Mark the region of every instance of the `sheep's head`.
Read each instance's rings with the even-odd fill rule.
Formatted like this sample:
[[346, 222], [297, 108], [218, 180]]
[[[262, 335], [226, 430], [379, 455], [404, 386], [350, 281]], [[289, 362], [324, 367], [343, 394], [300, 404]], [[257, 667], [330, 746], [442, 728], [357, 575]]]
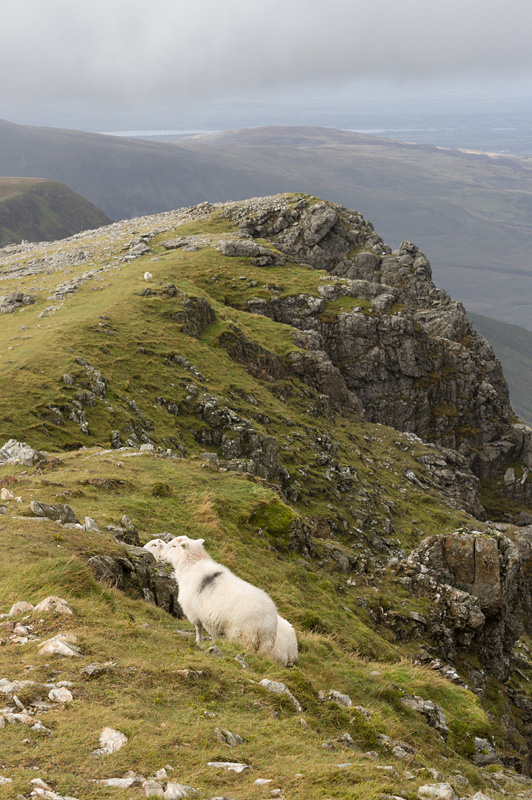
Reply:
[[165, 546], [160, 555], [160, 560], [166, 561], [172, 564], [175, 569], [184, 564], [204, 558], [208, 556], [203, 546], [204, 539], [193, 540], [184, 535], [175, 538]]
[[161, 557], [162, 550], [165, 548], [167, 543], [163, 539], [157, 538], [152, 540], [151, 540], [144, 545], [144, 549], [150, 552], [154, 557], [156, 561], [164, 561]]

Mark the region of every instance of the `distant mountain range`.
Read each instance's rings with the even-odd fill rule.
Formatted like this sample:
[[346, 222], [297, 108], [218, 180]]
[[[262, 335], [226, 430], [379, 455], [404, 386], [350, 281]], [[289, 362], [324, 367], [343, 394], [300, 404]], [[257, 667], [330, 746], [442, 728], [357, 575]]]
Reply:
[[26, 178], [0, 178], [0, 246], [23, 241], [51, 241], [67, 237], [84, 230], [101, 227], [112, 221], [92, 204], [62, 184], [42, 179]]
[[529, 256], [532, 251], [532, 166], [527, 158], [489, 155], [399, 142], [333, 129], [309, 127], [269, 127], [241, 130], [162, 143], [49, 128], [34, 128], [0, 121], [0, 174], [47, 178], [64, 183], [116, 220], [187, 206], [207, 200], [217, 202], [288, 191], [306, 191], [349, 206], [370, 218], [393, 248], [406, 238], [416, 243], [431, 260], [436, 280], [470, 310], [531, 329], [532, 275]]

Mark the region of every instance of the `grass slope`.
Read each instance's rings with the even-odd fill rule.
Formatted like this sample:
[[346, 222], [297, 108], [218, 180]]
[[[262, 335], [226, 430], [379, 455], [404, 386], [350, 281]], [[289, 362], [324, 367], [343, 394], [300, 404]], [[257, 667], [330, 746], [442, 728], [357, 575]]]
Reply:
[[36, 242], [61, 239], [87, 229], [97, 228], [109, 223], [110, 219], [89, 202], [61, 184], [41, 179], [25, 178], [0, 178], [0, 247], [25, 240]]
[[[73, 704], [55, 706], [37, 715], [52, 732], [48, 736], [17, 723], [1, 728], [1, 774], [14, 782], [0, 787], [0, 797], [29, 796], [31, 778], [42, 777], [58, 792], [89, 800], [114, 797], [141, 798], [142, 789], [118, 790], [91, 781], [120, 776], [132, 768], [146, 776], [169, 764], [177, 781], [200, 789], [200, 797], [260, 798], [270, 791], [253, 783], [259, 776], [290, 798], [372, 798], [392, 794], [415, 800], [418, 786], [436, 781], [434, 769], [449, 781], [458, 772], [469, 780], [466, 797], [482, 788], [498, 799], [491, 768], [482, 770], [470, 762], [475, 736], [492, 736], [502, 746], [499, 686], [489, 679], [484, 706], [473, 693], [414, 663], [424, 641], [378, 623], [382, 610], [395, 611], [408, 629], [413, 615], [427, 613], [427, 601], [405, 589], [374, 547], [379, 535], [394, 538], [408, 551], [427, 535], [483, 525], [449, 504], [448, 498], [403, 480], [406, 471], [421, 472], [419, 459], [431, 451], [391, 429], [333, 412], [311, 388], [291, 378], [268, 379], [232, 360], [222, 335], [239, 332], [281, 362], [294, 349], [293, 330], [243, 311], [248, 297], [265, 295], [270, 285], [288, 294], [317, 292], [321, 273], [298, 264], [262, 269], [241, 258], [225, 259], [205, 240], [200, 250], [166, 252], [160, 243], [173, 233], [167, 230], [151, 242], [152, 253], [128, 263], [122, 259], [133, 237], [169, 225], [169, 218], [134, 221], [19, 254], [1, 276], [6, 290], [36, 291], [36, 304], [0, 318], [0, 444], [13, 435], [53, 454], [37, 468], [0, 466], [0, 482], [22, 500], [5, 500], [6, 513], [0, 516], [0, 613], [18, 599], [36, 603], [51, 593], [66, 598], [75, 612], [68, 620], [53, 614], [26, 614], [22, 620], [40, 640], [69, 629], [79, 638], [81, 656], [72, 659], [39, 655], [36, 640], [15, 644], [8, 627], [0, 628], [0, 677], [37, 682], [20, 690], [21, 705], [45, 693], [43, 682], [70, 680]], [[163, 531], [204, 537], [213, 556], [271, 594], [282, 613], [296, 628], [302, 654], [292, 671], [247, 654], [248, 671], [235, 660], [239, 648], [221, 642], [221, 658], [194, 648], [186, 621], [176, 621], [161, 610], [95, 581], [86, 563], [91, 554], [121, 552], [104, 526], [117, 523], [125, 513], [133, 520], [143, 543]], [[301, 495], [291, 501], [261, 479], [211, 466], [194, 434], [202, 425], [195, 411], [196, 395], [216, 395], [260, 433], [278, 438], [283, 465], [300, 481]], [[102, 533], [91, 533], [29, 518], [29, 501], [70, 503], [81, 520], [86, 514], [98, 520]], [[88, 434], [64, 412], [88, 374], [79, 357], [107, 378], [107, 393], [86, 407]], [[400, 703], [402, 690], [441, 704], [451, 731], [447, 743], [416, 713]], [[351, 489], [342, 492], [318, 464], [315, 442], [335, 443], [337, 460], [357, 470]], [[198, 337], [185, 332], [183, 294], [208, 300], [217, 317]], [[139, 419], [161, 451], [108, 450], [111, 429], [138, 431]], [[176, 235], [228, 236], [228, 223], [218, 215], [194, 223], [177, 214], [172, 217]], [[320, 520], [324, 538], [314, 537], [312, 559], [292, 549], [293, 522]], [[120, 752], [98, 758], [91, 755], [105, 726], [121, 730], [129, 739]], [[387, 752], [381, 734], [406, 742], [417, 750], [417, 760], [406, 764]], [[284, 682], [302, 704], [301, 714], [284, 698], [267, 692], [258, 683], [263, 677]], [[49, 300], [59, 282], [102, 268], [61, 301]], [[245, 761], [250, 768], [239, 775], [209, 767], [208, 761]], [[113, 661], [112, 669], [89, 681], [79, 673], [82, 666]], [[236, 750], [219, 741], [215, 728], [230, 730], [245, 740]], [[347, 709], [319, 695], [334, 690], [351, 695], [354, 707]], [[355, 574], [342, 571], [340, 555], [353, 557], [359, 566]], [[507, 797], [517, 797], [522, 789], [509, 775], [505, 777]], [[153, 273], [152, 294], [142, 294], [145, 269]], [[91, 254], [77, 264], [74, 254], [82, 250]], [[392, 513], [392, 531], [384, 526]]]

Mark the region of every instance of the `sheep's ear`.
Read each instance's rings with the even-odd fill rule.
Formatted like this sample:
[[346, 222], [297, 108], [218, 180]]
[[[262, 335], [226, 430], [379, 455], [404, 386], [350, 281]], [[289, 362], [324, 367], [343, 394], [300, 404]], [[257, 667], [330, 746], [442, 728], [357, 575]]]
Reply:
[[198, 539], [197, 542], [198, 543], [201, 545], [203, 544], [205, 540], [203, 539]]
[[180, 544], [183, 549], [187, 549], [188, 547], [188, 542], [184, 541], [183, 540]]

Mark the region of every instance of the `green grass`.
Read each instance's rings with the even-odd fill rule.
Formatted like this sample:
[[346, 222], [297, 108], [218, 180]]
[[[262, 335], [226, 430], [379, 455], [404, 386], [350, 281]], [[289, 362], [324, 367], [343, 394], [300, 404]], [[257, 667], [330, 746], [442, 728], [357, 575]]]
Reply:
[[[407, 741], [419, 750], [419, 757], [444, 770], [468, 768], [462, 756], [472, 735], [489, 732], [491, 726], [476, 697], [402, 658], [401, 648], [381, 638], [356, 613], [345, 613], [337, 574], [274, 548], [255, 533], [258, 520], [271, 535], [282, 535], [293, 512], [275, 499], [272, 490], [237, 475], [206, 472], [198, 462], [162, 460], [149, 456], [122, 460], [90, 450], [67, 454], [45, 480], [36, 469], [1, 468], [0, 476], [15, 473], [25, 512], [30, 498], [52, 501], [59, 492], [72, 491], [70, 502], [79, 517], [89, 513], [103, 526], [128, 513], [145, 541], [162, 530], [206, 536], [209, 551], [245, 578], [268, 589], [282, 611], [297, 627], [301, 653], [298, 667], [289, 671], [258, 657], [247, 655], [250, 671], [244, 671], [234, 659], [239, 648], [223, 642], [221, 660], [205, 654], [175, 632], [189, 627], [146, 603], [96, 583], [85, 563], [88, 554], [119, 551], [108, 535], [62, 529], [56, 524], [15, 518], [19, 510], [11, 502], [8, 515], [0, 519], [4, 557], [0, 565], [3, 612], [19, 598], [35, 603], [51, 592], [65, 598], [74, 607], [74, 617], [66, 620], [52, 614], [27, 617], [41, 640], [66, 629], [78, 635], [82, 656], [75, 660], [38, 656], [36, 643], [0, 647], [0, 674], [11, 679], [28, 677], [40, 684], [51, 679], [73, 681], [74, 704], [42, 714], [42, 721], [54, 732], [46, 738], [14, 724], [2, 731], [4, 774], [18, 775], [10, 790], [27, 791], [29, 759], [58, 791], [93, 798], [114, 797], [113, 790], [89, 783], [91, 779], [119, 776], [131, 768], [148, 775], [168, 763], [175, 767], [177, 780], [200, 788], [207, 796], [221, 790], [252, 798], [261, 796], [253, 783], [256, 777], [271, 777], [293, 797], [366, 797], [391, 785], [362, 752], [377, 749], [385, 763], [388, 759], [376, 736], [381, 732]], [[448, 716], [452, 736], [444, 749], [420, 717], [402, 706], [396, 686], [440, 703]], [[105, 725], [116, 728], [128, 735], [128, 744], [117, 754], [97, 759], [90, 756]], [[308, 728], [302, 729], [299, 716], [284, 698], [268, 693], [256, 683], [263, 677], [283, 681], [300, 701]], [[358, 712], [319, 698], [319, 690], [348, 692], [354, 703], [372, 711], [371, 723]], [[241, 776], [216, 773], [206, 761], [234, 759], [249, 763], [252, 769]], [[87, 663], [114, 661], [117, 667], [97, 679], [81, 679], [79, 669]], [[234, 751], [216, 741], [214, 727], [228, 728], [244, 737], [244, 744]], [[149, 491], [155, 475], [172, 487], [172, 497], [153, 498]], [[319, 609], [322, 630], [305, 631], [303, 622], [309, 608]], [[107, 490], [84, 482], [93, 475], [117, 485]], [[347, 731], [361, 750], [349, 751], [338, 740]], [[354, 764], [346, 772], [333, 766], [346, 760]], [[411, 785], [400, 780], [393, 782], [396, 792]], [[333, 742], [334, 751], [323, 750], [324, 742]], [[401, 762], [391, 761], [402, 775]]]
[[[487, 703], [414, 662], [421, 648], [431, 646], [414, 627], [409, 612], [431, 616], [429, 600], [406, 589], [387, 565], [390, 549], [376, 550], [377, 542], [409, 551], [429, 535], [480, 525], [433, 487], [427, 491], [404, 481], [405, 470], [413, 470], [421, 482], [427, 479], [419, 459], [430, 451], [382, 425], [371, 425], [326, 403], [315, 389], [290, 375], [294, 330], [245, 311], [250, 297], [306, 293], [319, 297], [320, 271], [296, 265], [258, 269], [244, 260], [223, 258], [212, 246], [190, 253], [174, 251], [124, 264], [116, 253], [130, 240], [126, 232], [110, 254], [105, 241], [91, 243], [91, 268], [110, 263], [120, 267], [82, 285], [52, 316], [39, 317], [54, 287], [65, 277], [61, 270], [20, 280], [7, 273], [1, 290], [36, 287], [37, 304], [0, 319], [0, 444], [13, 436], [51, 454], [37, 467], [1, 466], [0, 478], [23, 502], [6, 501], [8, 513], [0, 516], [0, 614], [18, 599], [36, 603], [52, 593], [65, 598], [74, 608], [74, 618], [28, 615], [34, 634], [43, 639], [67, 628], [79, 637], [82, 657], [72, 660], [40, 656], [36, 643], [0, 646], [0, 678], [73, 681], [74, 704], [41, 714], [52, 735], [44, 737], [19, 724], [1, 728], [3, 772], [15, 782], [0, 789], [0, 797], [29, 793], [29, 779], [39, 774], [58, 792], [89, 800], [116, 797], [116, 791], [90, 782], [97, 778], [118, 777], [131, 768], [147, 776], [170, 763], [177, 781], [200, 788], [201, 796], [264, 797], [264, 789], [253, 785], [256, 777], [269, 777], [287, 798], [370, 798], [389, 793], [411, 798], [431, 774], [405, 775], [406, 766], [383, 749], [379, 733], [403, 740], [417, 748], [419, 761], [447, 776], [460, 769], [476, 788], [490, 788], [486, 776], [469, 762], [474, 735], [496, 736], [498, 748], [506, 748], [500, 708], [490, 690]], [[301, 659], [291, 671], [248, 653], [249, 671], [236, 662], [237, 645], [221, 642], [222, 658], [209, 655], [177, 631], [192, 629], [136, 596], [96, 582], [86, 563], [92, 555], [123, 552], [104, 527], [118, 524], [125, 513], [133, 522], [143, 543], [163, 532], [204, 538], [212, 556], [267, 592], [297, 630]], [[282, 465], [291, 475], [282, 485], [206, 463], [200, 453], [220, 448], [199, 442], [198, 432], [209, 427], [198, 417], [196, 405], [205, 392], [251, 424], [254, 435], [276, 437]], [[30, 500], [69, 503], [81, 521], [86, 515], [98, 519], [101, 534], [28, 519]], [[89, 379], [78, 356], [103, 373], [108, 382], [106, 396], [85, 407], [89, 435], [69, 416], [68, 405]], [[207, 299], [217, 318], [195, 339], [172, 314], [183, 310], [183, 296], [164, 293], [169, 282], [187, 295]], [[419, 715], [400, 703], [401, 689], [441, 704], [452, 732], [445, 744]], [[108, 449], [112, 429], [125, 436], [144, 427], [159, 450], [154, 454]], [[91, 756], [105, 725], [121, 729], [129, 743], [116, 754], [99, 759]], [[162, 235], [230, 235], [227, 220], [216, 218]], [[263, 677], [283, 681], [304, 706], [300, 715], [286, 699], [258, 686]], [[370, 718], [322, 698], [331, 690], [343, 692], [372, 713]], [[244, 760], [252, 768], [240, 775], [212, 770], [207, 761]], [[116, 662], [113, 671], [87, 681], [78, 672], [85, 664], [108, 661]], [[234, 750], [216, 740], [216, 726], [241, 734], [245, 743]], [[325, 304], [331, 318], [361, 302], [351, 297]], [[310, 555], [297, 543], [296, 526], [309, 530]], [[352, 468], [352, 481], [342, 484], [333, 466]], [[153, 272], [152, 295], [143, 296], [145, 268]], [[383, 612], [397, 613], [397, 625], [380, 624]], [[377, 769], [390, 763], [401, 775], [397, 779]], [[346, 732], [356, 741], [354, 751], [340, 741]], [[85, 263], [69, 267], [71, 278], [88, 268]], [[278, 367], [277, 379], [260, 364], [267, 362]], [[64, 248], [87, 246], [82, 237]], [[75, 388], [62, 381], [66, 373], [74, 378]], [[339, 554], [354, 567], [345, 573]], [[30, 687], [23, 696], [29, 701], [37, 689]], [[378, 763], [364, 753], [378, 751]], [[53, 409], [63, 409], [62, 425]], [[329, 464], [322, 463], [330, 442]], [[128, 800], [142, 795], [132, 788]]]

